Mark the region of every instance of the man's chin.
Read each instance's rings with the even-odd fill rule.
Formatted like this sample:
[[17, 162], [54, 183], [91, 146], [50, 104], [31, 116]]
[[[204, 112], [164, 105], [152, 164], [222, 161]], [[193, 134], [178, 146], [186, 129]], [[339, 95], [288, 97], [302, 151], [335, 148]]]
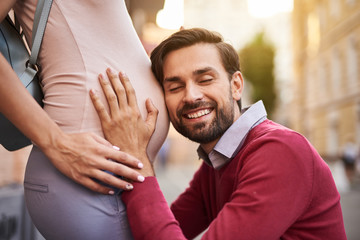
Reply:
[[189, 130], [183, 133], [181, 133], [183, 136], [191, 140], [192, 141], [202, 144], [212, 142], [213, 140], [213, 138], [211, 134], [209, 136], [209, 133], [203, 129], [202, 130], [196, 129], [192, 129], [194, 130]]
[[201, 133], [199, 132], [195, 132], [197, 131], [191, 128], [179, 128], [181, 129], [176, 129], [178, 132], [179, 133], [185, 137], [193, 141], [196, 141], [193, 139], [198, 139], [201, 135]]
[[214, 136], [206, 136], [202, 134], [200, 135], [195, 135], [187, 136], [187, 138], [194, 142], [201, 144], [207, 144], [212, 142], [218, 138]]

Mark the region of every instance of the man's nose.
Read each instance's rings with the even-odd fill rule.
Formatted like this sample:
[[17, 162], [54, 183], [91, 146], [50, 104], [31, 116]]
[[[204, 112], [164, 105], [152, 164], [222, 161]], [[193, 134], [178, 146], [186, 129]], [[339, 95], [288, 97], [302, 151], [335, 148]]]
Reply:
[[183, 100], [185, 102], [194, 102], [202, 99], [203, 98], [203, 94], [200, 88], [197, 86], [193, 84], [190, 84], [186, 86], [185, 93]]

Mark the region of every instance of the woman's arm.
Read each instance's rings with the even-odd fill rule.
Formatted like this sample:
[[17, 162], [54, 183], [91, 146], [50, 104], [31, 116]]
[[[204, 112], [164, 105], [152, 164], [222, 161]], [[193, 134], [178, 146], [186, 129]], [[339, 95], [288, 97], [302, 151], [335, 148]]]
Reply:
[[5, 18], [7, 14], [15, 3], [16, 3], [16, 0], [3, 0], [1, 1], [0, 10], [0, 18], [1, 22]]

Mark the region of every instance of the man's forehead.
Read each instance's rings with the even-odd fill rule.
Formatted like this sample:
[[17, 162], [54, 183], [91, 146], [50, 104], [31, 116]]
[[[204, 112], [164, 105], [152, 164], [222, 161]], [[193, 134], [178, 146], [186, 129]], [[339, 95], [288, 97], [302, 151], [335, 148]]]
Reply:
[[214, 45], [209, 44], [197, 44], [187, 47], [182, 48], [171, 52], [164, 58], [164, 62], [163, 67], [164, 78], [168, 77], [172, 75], [185, 74], [197, 74], [205, 71], [209, 72], [215, 70], [220, 67], [222, 67], [222, 63], [219, 55], [217, 50]]
[[[194, 57], [200, 57], [204, 55], [218, 55], [219, 57], [218, 50], [214, 44], [208, 43], [197, 43], [192, 45], [184, 47], [171, 51], [165, 56], [164, 61], [165, 62], [168, 58], [177, 57], [183, 55], [188, 55]], [[199, 53], [203, 53], [201, 54], [199, 56]]]

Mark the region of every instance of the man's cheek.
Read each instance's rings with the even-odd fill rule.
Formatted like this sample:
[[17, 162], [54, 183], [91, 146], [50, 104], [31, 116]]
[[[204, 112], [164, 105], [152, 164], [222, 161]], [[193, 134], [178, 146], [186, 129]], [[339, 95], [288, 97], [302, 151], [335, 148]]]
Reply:
[[170, 113], [169, 118], [170, 116], [170, 121], [173, 123], [178, 123], [180, 120], [177, 118], [175, 113], [173, 114]]

